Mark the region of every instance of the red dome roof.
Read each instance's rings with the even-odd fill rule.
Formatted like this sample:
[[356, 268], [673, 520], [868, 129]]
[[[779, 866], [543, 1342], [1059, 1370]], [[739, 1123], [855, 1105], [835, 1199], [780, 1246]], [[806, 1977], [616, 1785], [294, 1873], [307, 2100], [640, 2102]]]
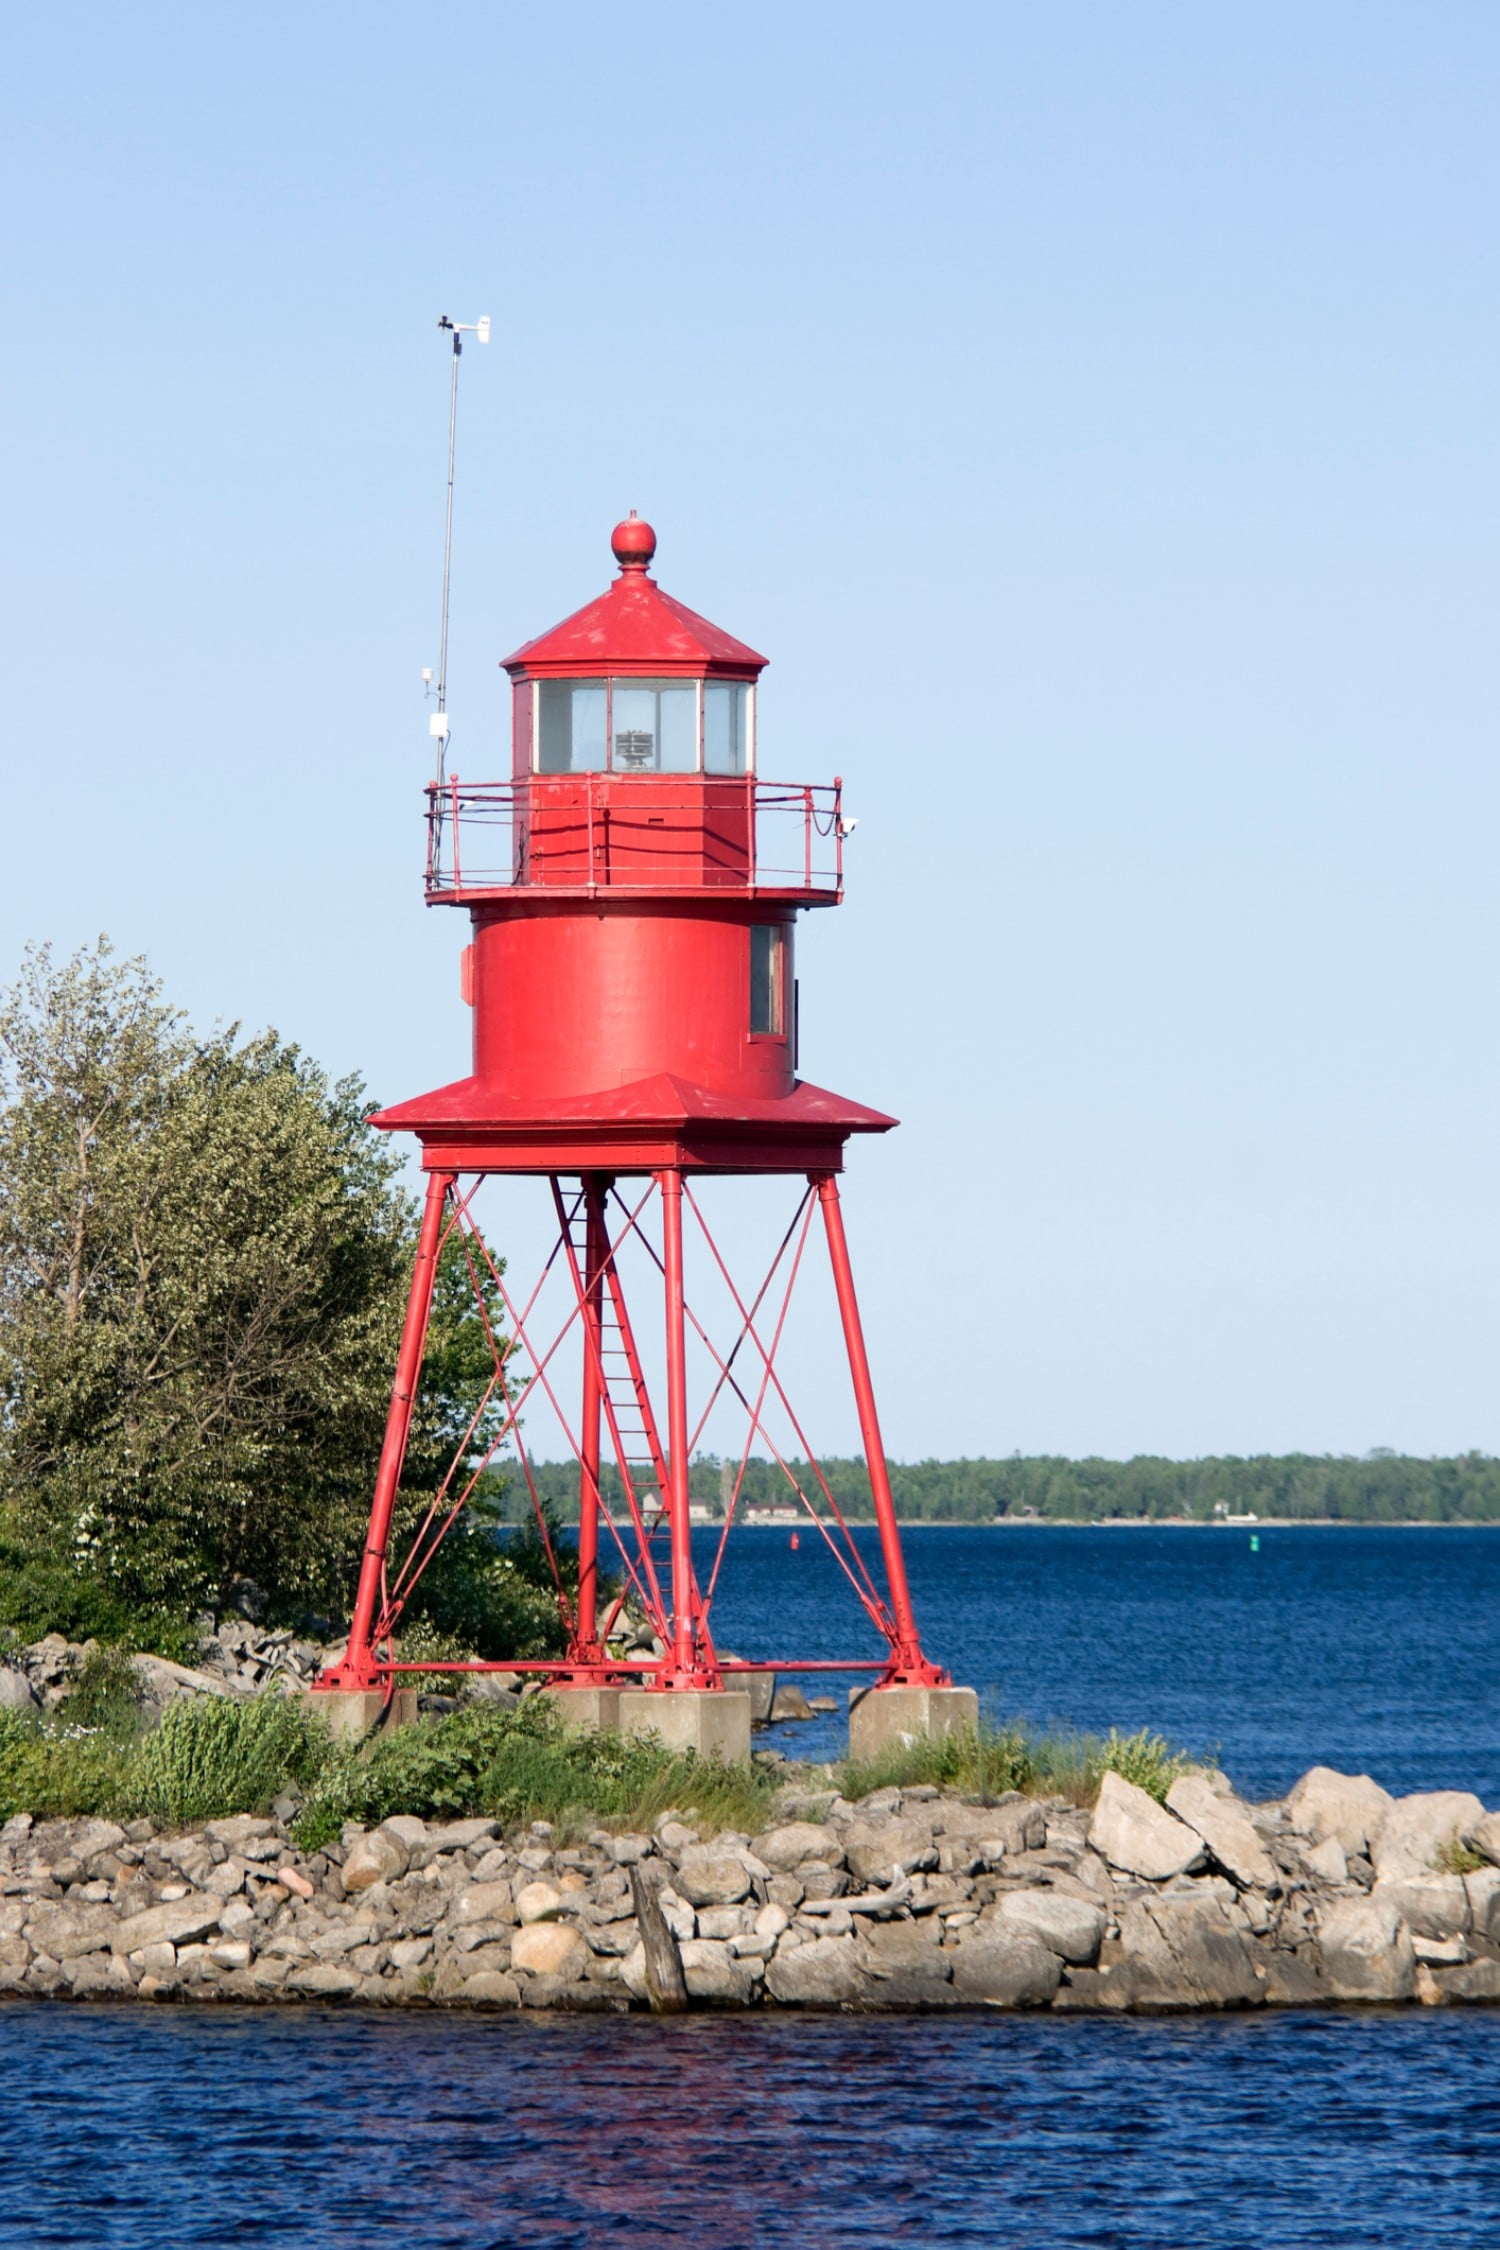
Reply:
[[769, 660], [663, 592], [646, 572], [657, 548], [654, 530], [632, 513], [612, 534], [612, 549], [620, 565], [620, 575], [605, 593], [502, 661], [515, 678], [600, 674], [667, 674], [754, 679]]

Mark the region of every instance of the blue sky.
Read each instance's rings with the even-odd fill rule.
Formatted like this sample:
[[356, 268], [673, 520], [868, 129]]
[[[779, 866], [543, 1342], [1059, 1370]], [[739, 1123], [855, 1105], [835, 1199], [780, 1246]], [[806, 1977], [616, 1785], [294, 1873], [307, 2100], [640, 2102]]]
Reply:
[[[451, 694], [460, 771], [500, 770], [500, 656], [604, 587], [609, 526], [632, 505], [657, 525], [661, 583], [769, 655], [761, 768], [779, 779], [842, 775], [857, 815], [847, 907], [804, 928], [799, 961], [806, 1075], [900, 1114], [902, 1131], [853, 1155], [846, 1204], [893, 1452], [1500, 1449], [1495, 1286], [1496, 107], [1500, 20], [1481, 6], [675, 8], [85, 8], [62, 3], [10, 26], [4, 106], [7, 499], [0, 975], [31, 936], [143, 950], [194, 1016], [271, 1024], [391, 1101], [463, 1073], [468, 1027], [455, 972], [464, 923], [420, 904], [421, 666], [436, 660], [447, 367], [435, 317], [493, 315], [496, 342], [464, 357]], [[826, 1448], [854, 1438], [827, 1307], [814, 1290], [795, 1340], [798, 1392]], [[768, 1204], [727, 1194], [726, 1230], [745, 1255], [774, 1224]], [[490, 1223], [522, 1267], [542, 1232], [519, 1198]]]

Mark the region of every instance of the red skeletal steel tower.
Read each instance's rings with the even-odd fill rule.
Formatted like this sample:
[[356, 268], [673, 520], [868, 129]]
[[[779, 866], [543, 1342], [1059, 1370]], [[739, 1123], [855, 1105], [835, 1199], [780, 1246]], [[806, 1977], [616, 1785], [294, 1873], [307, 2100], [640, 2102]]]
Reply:
[[[429, 787], [427, 901], [467, 909], [474, 927], [462, 974], [473, 1017], [472, 1075], [378, 1114], [378, 1126], [419, 1136], [429, 1186], [347, 1656], [323, 1686], [389, 1693], [402, 1668], [391, 1647], [405, 1601], [497, 1443], [511, 1437], [531, 1483], [517, 1428], [527, 1400], [543, 1393], [578, 1456], [580, 1508], [577, 1599], [559, 1590], [568, 1640], [555, 1685], [591, 1692], [596, 1716], [621, 1717], [608, 1698], [634, 1687], [623, 1723], [663, 1726], [670, 1699], [744, 1703], [710, 1633], [714, 1572], [700, 1583], [690, 1545], [688, 1327], [697, 1331], [716, 1371], [709, 1406], [726, 1393], [746, 1409], [747, 1441], [720, 1538], [728, 1535], [752, 1446], [770, 1444], [886, 1646], [883, 1663], [813, 1664], [776, 1650], [777, 1668], [875, 1670], [878, 1688], [905, 1693], [906, 1726], [949, 1725], [970, 1716], [974, 1699], [925, 1658], [914, 1618], [836, 1187], [849, 1135], [886, 1132], [896, 1121], [798, 1078], [792, 932], [800, 909], [837, 905], [842, 895], [841, 785], [766, 782], [756, 770], [755, 688], [766, 659], [663, 592], [649, 574], [656, 536], [632, 514], [612, 535], [619, 574], [606, 593], [506, 659], [514, 694], [513, 773], [507, 781], [443, 780]], [[439, 1253], [457, 1230], [477, 1279], [489, 1275], [507, 1307], [511, 1339], [494, 1351], [500, 1429], [463, 1443], [406, 1558], [387, 1553]], [[876, 1513], [884, 1586], [866, 1565], [793, 1414], [775, 1359], [791, 1288], [816, 1219], [826, 1236]], [[532, 1305], [503, 1280], [468, 1212], [474, 1186], [495, 1173], [546, 1180], [559, 1227], [549, 1267], [567, 1275], [565, 1330], [582, 1366], [576, 1394], [564, 1382], [563, 1336], [531, 1334]], [[796, 1215], [759, 1293], [740, 1295], [706, 1224], [698, 1190], [709, 1175], [788, 1175], [803, 1187]], [[626, 1243], [646, 1249], [664, 1331], [665, 1412], [651, 1394], [619, 1264]], [[686, 1228], [702, 1239], [736, 1308], [739, 1335], [720, 1350], [699, 1323], [684, 1288]], [[666, 1654], [633, 1663], [608, 1647], [622, 1598], [601, 1615], [601, 1547]], [[788, 1413], [808, 1465], [795, 1474], [766, 1429], [768, 1398]], [[675, 1735], [749, 1748], [744, 1728]], [[609, 1505], [600, 1464], [610, 1453], [619, 1472]]]

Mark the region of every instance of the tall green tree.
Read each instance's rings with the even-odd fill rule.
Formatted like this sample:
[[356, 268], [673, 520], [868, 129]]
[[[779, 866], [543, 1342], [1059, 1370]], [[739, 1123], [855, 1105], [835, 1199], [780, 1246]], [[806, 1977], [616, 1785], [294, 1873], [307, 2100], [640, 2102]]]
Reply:
[[[189, 1606], [245, 1575], [287, 1602], [338, 1610], [347, 1599], [360, 1552], [408, 1283], [416, 1217], [388, 1142], [367, 1125], [368, 1104], [358, 1079], [335, 1081], [275, 1033], [194, 1035], [141, 960], [117, 961], [105, 939], [59, 965], [45, 947], [29, 951], [19, 983], [0, 999], [0, 1480], [10, 1535], [135, 1604]], [[434, 1314], [397, 1536], [410, 1527], [481, 1398], [494, 1361], [488, 1331], [501, 1336], [492, 1281], [483, 1312], [450, 1244]]]

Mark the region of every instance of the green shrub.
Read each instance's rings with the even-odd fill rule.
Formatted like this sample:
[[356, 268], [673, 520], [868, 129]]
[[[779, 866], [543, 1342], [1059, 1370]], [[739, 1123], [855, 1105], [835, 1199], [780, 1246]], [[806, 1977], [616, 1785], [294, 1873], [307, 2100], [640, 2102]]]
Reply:
[[129, 1794], [137, 1811], [161, 1822], [180, 1825], [262, 1810], [286, 1787], [311, 1785], [331, 1754], [326, 1729], [296, 1698], [265, 1694], [243, 1700], [211, 1697], [178, 1700], [167, 1708], [156, 1728], [142, 1739], [129, 1778]]
[[0, 1819], [25, 1811], [37, 1817], [72, 1817], [124, 1810], [129, 1798], [131, 1753], [114, 1739], [45, 1721], [33, 1713], [0, 1710]]
[[1131, 1736], [1122, 1736], [1114, 1728], [1102, 1742], [1090, 1740], [1083, 1744], [1084, 1771], [1094, 1794], [1105, 1771], [1113, 1771], [1163, 1803], [1172, 1784], [1182, 1774], [1209, 1761], [1179, 1749], [1174, 1751], [1164, 1738], [1143, 1728]]
[[180, 1662], [196, 1662], [197, 1639], [187, 1616], [171, 1606], [133, 1604], [90, 1569], [76, 1567], [74, 1556], [49, 1547], [38, 1535], [24, 1539], [9, 1531], [0, 1537], [0, 1627], [10, 1628], [21, 1642], [32, 1642], [54, 1632], [75, 1643], [90, 1640], [163, 1655]]

